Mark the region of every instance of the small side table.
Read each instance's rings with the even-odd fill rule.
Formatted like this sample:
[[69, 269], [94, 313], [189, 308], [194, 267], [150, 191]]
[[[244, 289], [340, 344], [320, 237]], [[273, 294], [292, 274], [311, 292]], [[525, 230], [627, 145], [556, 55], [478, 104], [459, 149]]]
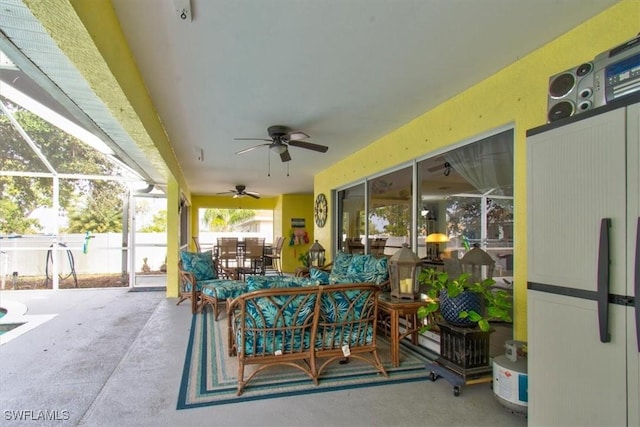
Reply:
[[[378, 299], [378, 305], [379, 311], [385, 314], [390, 319], [390, 343], [391, 361], [393, 367], [398, 367], [400, 363], [399, 350], [399, 344], [401, 340], [410, 335], [412, 344], [417, 345], [418, 341], [418, 331], [420, 327], [417, 317], [417, 312], [419, 308], [426, 305], [428, 301], [428, 297], [422, 293], [417, 300], [400, 299], [393, 297], [388, 293], [380, 293]], [[401, 316], [405, 321], [405, 330], [402, 334], [400, 331], [400, 320]]]

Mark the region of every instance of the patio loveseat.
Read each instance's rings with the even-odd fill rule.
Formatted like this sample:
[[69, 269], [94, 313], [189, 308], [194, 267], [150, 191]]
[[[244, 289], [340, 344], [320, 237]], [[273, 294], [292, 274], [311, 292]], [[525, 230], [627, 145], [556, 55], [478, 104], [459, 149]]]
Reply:
[[[249, 280], [247, 292], [228, 302], [227, 306], [229, 323], [230, 353], [238, 357], [238, 382], [237, 395], [241, 394], [249, 381], [265, 369], [278, 365], [294, 367], [307, 374], [316, 385], [324, 369], [334, 361], [348, 362], [351, 357], [371, 363], [384, 377], [388, 376], [381, 362], [376, 349], [377, 304], [380, 287], [373, 284], [346, 284], [322, 286], [315, 285], [312, 280], [275, 280], [263, 279]], [[258, 366], [245, 378], [246, 365]]]

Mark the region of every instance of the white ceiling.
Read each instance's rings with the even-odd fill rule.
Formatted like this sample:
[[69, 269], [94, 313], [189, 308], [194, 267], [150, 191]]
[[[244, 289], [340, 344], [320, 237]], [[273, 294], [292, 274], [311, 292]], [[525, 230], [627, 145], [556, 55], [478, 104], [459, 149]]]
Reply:
[[[214, 194], [244, 183], [250, 191], [266, 196], [313, 192], [313, 175], [507, 66], [617, 2], [610, 0], [196, 0], [111, 0], [123, 30], [192, 193]], [[267, 138], [267, 126], [285, 125], [310, 135], [308, 141], [330, 147], [326, 154], [290, 147], [289, 173], [277, 154], [271, 153], [271, 174], [268, 178], [268, 149], [263, 147], [238, 156], [234, 153], [262, 142], [233, 140], [240, 137]], [[192, 20], [180, 20], [175, 5], [191, 4]], [[198, 160], [200, 149], [205, 153], [203, 161]]]

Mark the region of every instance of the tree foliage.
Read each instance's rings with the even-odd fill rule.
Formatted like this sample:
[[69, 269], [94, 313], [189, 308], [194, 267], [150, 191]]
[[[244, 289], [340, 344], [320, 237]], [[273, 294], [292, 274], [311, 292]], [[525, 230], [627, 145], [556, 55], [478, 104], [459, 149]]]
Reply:
[[154, 214], [152, 221], [152, 224], [142, 227], [137, 231], [144, 232], [165, 232], [167, 228], [167, 210], [161, 210]]
[[235, 226], [240, 223], [244, 222], [254, 217], [256, 213], [252, 210], [240, 209], [206, 209], [203, 215], [204, 219], [212, 231], [234, 231]]
[[397, 204], [376, 208], [373, 212], [373, 216], [375, 216], [385, 220], [387, 223], [383, 225], [383, 232], [390, 236], [408, 236], [409, 234], [411, 217], [410, 212], [410, 206], [406, 204]]
[[[453, 196], [448, 199], [447, 208], [447, 229], [449, 235], [458, 236], [465, 236], [469, 238], [479, 238], [482, 218], [481, 198], [457, 197]], [[486, 199], [486, 219], [488, 225], [509, 223], [513, 223], [513, 204], [512, 200], [490, 199]]]
[[[89, 147], [76, 138], [64, 132], [32, 113], [3, 100], [17, 120], [57, 173], [68, 173], [94, 175], [113, 175], [116, 171], [115, 166], [101, 153]], [[119, 183], [81, 179], [59, 179], [59, 205], [65, 210], [74, 212], [69, 230], [117, 231], [122, 229], [121, 222], [115, 226], [115, 216], [121, 217], [123, 187]], [[53, 179], [49, 177], [0, 176], [0, 217], [5, 218], [0, 223], [0, 233], [28, 233], [38, 231], [40, 227], [37, 221], [27, 219], [36, 208], [53, 206]], [[6, 115], [0, 115], [0, 170], [15, 172], [37, 172], [50, 173], [44, 163], [22, 137]], [[83, 218], [90, 221], [87, 225], [81, 226], [77, 223]], [[72, 207], [73, 203], [79, 203], [81, 207]]]

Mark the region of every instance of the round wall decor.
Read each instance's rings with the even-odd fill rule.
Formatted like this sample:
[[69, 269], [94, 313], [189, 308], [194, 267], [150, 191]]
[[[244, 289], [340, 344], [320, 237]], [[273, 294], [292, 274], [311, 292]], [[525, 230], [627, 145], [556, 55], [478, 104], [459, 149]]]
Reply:
[[318, 227], [322, 228], [325, 224], [327, 219], [328, 211], [328, 206], [326, 197], [322, 192], [316, 197], [315, 204], [315, 208], [314, 212], [315, 222]]

